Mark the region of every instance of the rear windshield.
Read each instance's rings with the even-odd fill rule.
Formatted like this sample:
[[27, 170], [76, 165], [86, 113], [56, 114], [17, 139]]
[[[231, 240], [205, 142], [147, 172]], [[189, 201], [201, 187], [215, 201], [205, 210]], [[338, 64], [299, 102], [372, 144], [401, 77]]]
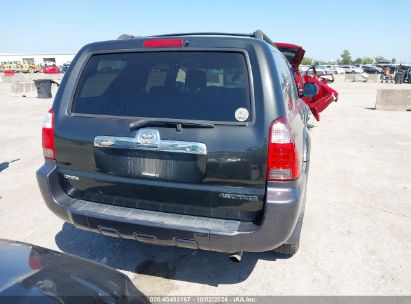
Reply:
[[290, 63], [291, 64], [292, 64], [295, 58], [296, 54], [296, 49], [294, 48], [289, 48], [283, 47], [285, 48], [280, 48], [280, 50]]
[[248, 121], [250, 108], [250, 88], [247, 67], [243, 53], [228, 52], [181, 51], [176, 52], [143, 52], [95, 55], [90, 58], [82, 74], [75, 95], [71, 111], [74, 113], [155, 118], [169, 118], [220, 121]]

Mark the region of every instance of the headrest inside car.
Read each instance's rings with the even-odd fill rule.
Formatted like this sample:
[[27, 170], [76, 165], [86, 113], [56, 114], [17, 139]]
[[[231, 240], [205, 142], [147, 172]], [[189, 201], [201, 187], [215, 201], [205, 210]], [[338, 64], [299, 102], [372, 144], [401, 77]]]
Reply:
[[200, 70], [189, 70], [186, 75], [185, 84], [186, 89], [192, 91], [196, 91], [201, 90], [207, 87], [207, 78], [205, 72]]

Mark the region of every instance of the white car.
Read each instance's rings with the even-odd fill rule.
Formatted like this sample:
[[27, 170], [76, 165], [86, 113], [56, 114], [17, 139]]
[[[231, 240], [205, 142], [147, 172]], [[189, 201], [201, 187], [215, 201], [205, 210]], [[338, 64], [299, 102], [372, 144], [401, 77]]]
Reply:
[[359, 67], [355, 67], [354, 65], [353, 69], [354, 73], [359, 74], [365, 73], [363, 72], [365, 71], [361, 68]]
[[345, 65], [340, 67], [345, 70], [345, 73], [349, 74], [351, 73], [360, 74], [364, 72], [362, 68], [357, 67], [348, 65]]
[[45, 61], [44, 64], [44, 66], [51, 66], [56, 65], [56, 63], [52, 61]]
[[[320, 68], [316, 68], [316, 75], [326, 75], [331, 73], [328, 73], [324, 70]], [[313, 76], [314, 74], [314, 70], [312, 69], [311, 69], [304, 71], [303, 74], [306, 75]]]
[[[313, 76], [314, 74], [314, 72], [312, 66], [301, 66], [300, 65], [299, 70], [301, 74], [302, 75], [306, 75]], [[328, 70], [327, 71], [322, 68], [320, 67], [322, 66], [316, 66], [316, 74], [319, 75], [323, 75], [330, 74]]]
[[349, 74], [352, 73], [353, 73], [353, 67], [348, 65], [344, 65], [340, 67], [343, 69], [344, 69], [345, 73]]
[[345, 74], [345, 70], [342, 68], [338, 66], [333, 66], [332, 68], [335, 74]]
[[318, 69], [325, 71], [326, 74], [334, 74], [333, 68], [332, 70], [330, 66], [320, 65], [319, 65], [315, 68]]

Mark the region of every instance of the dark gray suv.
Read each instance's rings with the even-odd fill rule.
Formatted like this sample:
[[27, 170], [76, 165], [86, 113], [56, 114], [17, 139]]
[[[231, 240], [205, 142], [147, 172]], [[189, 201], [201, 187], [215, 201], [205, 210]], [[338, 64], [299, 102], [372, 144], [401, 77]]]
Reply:
[[[307, 107], [300, 99], [291, 67], [283, 55], [260, 30], [250, 35], [209, 33], [183, 34], [143, 37], [121, 37], [125, 39], [88, 44], [81, 49], [66, 72], [52, 107], [45, 120], [43, 128], [43, 147], [45, 163], [37, 172], [38, 183], [46, 204], [55, 214], [79, 228], [117, 237], [128, 238], [148, 243], [231, 253], [275, 250], [280, 253], [293, 254], [297, 251], [304, 210], [309, 160], [309, 138], [306, 125]], [[306, 84], [306, 95], [315, 94], [316, 89], [313, 84]]]

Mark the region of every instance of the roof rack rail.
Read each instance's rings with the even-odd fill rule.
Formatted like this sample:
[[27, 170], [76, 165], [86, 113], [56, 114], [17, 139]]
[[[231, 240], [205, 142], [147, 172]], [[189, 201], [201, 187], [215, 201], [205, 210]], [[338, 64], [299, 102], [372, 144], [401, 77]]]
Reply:
[[178, 36], [231, 36], [248, 37], [252, 37], [252, 34], [236, 33], [213, 32], [190, 32], [188, 33], [178, 33], [164, 34], [149, 36], [150, 37], [159, 37]]
[[[263, 40], [268, 43], [274, 46], [275, 46], [273, 42], [265, 33], [260, 30], [256, 30], [256, 31], [250, 34], [237, 33], [233, 33], [211, 32], [200, 32], [182, 33], [164, 34], [149, 36], [150, 37], [159, 37], [180, 36], [228, 36], [245, 37], [249, 37], [261, 40]], [[137, 38], [136, 36], [125, 34], [121, 35], [116, 39], [121, 40]]]
[[256, 30], [253, 34], [253, 36], [257, 39], [263, 40], [272, 45], [275, 46], [274, 42], [263, 32], [260, 30]]
[[127, 34], [123, 34], [121, 35], [116, 39], [119, 40], [124, 40], [137, 38], [135, 36]]

